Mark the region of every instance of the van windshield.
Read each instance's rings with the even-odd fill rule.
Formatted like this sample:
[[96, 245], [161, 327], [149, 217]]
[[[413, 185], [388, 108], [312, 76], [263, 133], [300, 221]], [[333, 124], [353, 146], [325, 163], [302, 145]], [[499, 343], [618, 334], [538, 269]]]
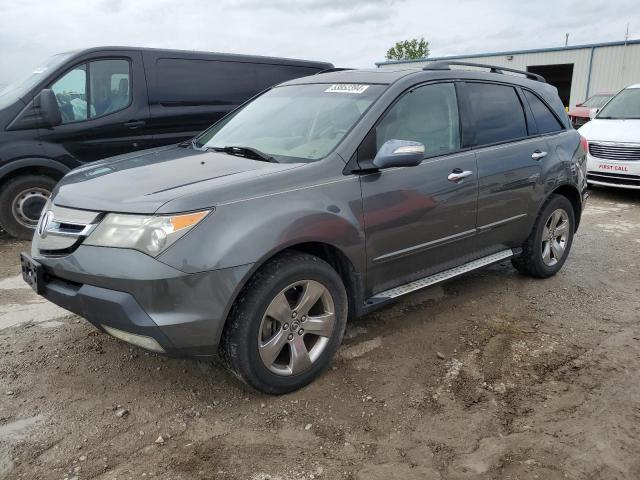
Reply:
[[640, 88], [628, 88], [623, 90], [619, 93], [608, 103], [604, 107], [597, 116], [598, 119], [640, 119]]
[[14, 103], [15, 101], [24, 96], [39, 82], [52, 71], [54, 70], [71, 56], [72, 52], [57, 54], [50, 58], [45, 65], [37, 68], [25, 76], [10, 84], [0, 91], [0, 110]]
[[349, 84], [306, 84], [277, 87], [267, 92], [223, 119], [197, 138], [195, 144], [204, 148], [221, 149], [232, 146], [250, 148], [263, 152], [280, 162], [313, 161], [323, 158], [332, 151], [385, 88], [381, 85]]

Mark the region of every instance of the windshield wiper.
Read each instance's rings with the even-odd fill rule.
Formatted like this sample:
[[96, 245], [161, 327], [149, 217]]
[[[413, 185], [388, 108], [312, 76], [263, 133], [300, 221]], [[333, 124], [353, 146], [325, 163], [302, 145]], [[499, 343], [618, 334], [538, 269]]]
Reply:
[[235, 146], [226, 146], [224, 147], [211, 147], [213, 150], [226, 153], [232, 155], [263, 161], [275, 163], [279, 162], [273, 157], [260, 151], [260, 150], [251, 147]]

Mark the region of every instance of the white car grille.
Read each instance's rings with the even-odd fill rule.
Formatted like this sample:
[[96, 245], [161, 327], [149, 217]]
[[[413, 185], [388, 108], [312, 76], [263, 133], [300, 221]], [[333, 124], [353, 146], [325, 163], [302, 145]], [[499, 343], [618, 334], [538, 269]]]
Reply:
[[607, 160], [620, 161], [640, 161], [640, 144], [613, 144], [609, 143], [589, 142], [589, 153], [594, 157]]

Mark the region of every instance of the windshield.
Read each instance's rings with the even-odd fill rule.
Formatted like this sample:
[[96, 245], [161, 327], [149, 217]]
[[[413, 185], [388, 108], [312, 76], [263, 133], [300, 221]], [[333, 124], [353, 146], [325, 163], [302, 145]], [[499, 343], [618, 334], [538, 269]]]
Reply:
[[279, 87], [272, 89], [216, 124], [196, 139], [196, 146], [202, 145], [206, 148], [222, 149], [226, 147], [249, 147], [272, 157], [277, 161], [314, 161], [322, 158], [330, 153], [384, 89], [382, 85], [328, 84], [305, 84]]
[[618, 93], [600, 112], [597, 116], [598, 119], [640, 119], [640, 88], [627, 88]]
[[52, 56], [45, 65], [37, 68], [25, 76], [9, 85], [0, 91], [0, 109], [4, 108], [12, 104], [18, 99], [23, 96], [50, 72], [55, 69], [65, 61], [72, 53], [65, 53]]
[[604, 106], [608, 100], [612, 98], [613, 95], [594, 95], [585, 101], [581, 106], [585, 107], [594, 108], [600, 108]]

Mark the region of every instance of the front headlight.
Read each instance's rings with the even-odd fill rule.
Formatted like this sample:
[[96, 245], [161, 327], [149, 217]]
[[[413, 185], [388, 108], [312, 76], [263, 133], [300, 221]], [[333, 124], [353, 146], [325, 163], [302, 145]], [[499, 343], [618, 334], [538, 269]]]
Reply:
[[85, 245], [103, 246], [135, 249], [154, 257], [158, 255], [181, 237], [202, 220], [211, 210], [166, 216], [146, 216], [112, 213], [107, 215], [84, 242]]

